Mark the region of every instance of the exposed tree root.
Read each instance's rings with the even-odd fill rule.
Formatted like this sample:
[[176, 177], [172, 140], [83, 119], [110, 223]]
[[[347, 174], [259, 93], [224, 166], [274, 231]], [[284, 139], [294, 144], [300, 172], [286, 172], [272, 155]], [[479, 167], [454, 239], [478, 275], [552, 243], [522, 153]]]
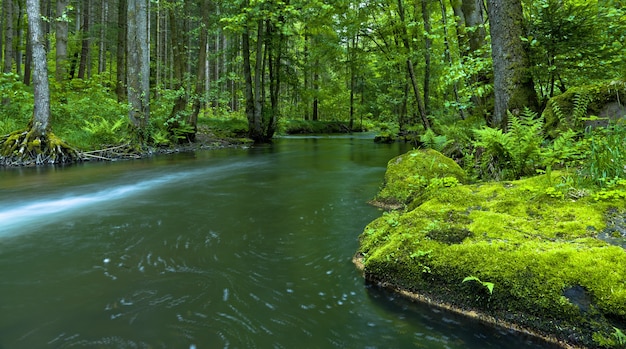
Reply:
[[27, 129], [13, 132], [7, 135], [0, 136], [0, 165], [9, 166], [22, 166], [48, 164], [55, 164], [70, 163], [82, 160], [78, 151], [50, 132], [42, 136], [34, 136], [31, 129]]

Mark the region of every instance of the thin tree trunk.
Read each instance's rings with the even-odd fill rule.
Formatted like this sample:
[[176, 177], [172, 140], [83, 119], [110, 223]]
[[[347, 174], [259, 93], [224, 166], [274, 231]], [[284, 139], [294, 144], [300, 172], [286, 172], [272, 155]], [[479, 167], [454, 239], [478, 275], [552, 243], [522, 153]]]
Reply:
[[127, 40], [127, 5], [126, 0], [118, 0], [117, 46], [116, 63], [117, 68], [116, 73], [116, 92], [118, 103], [127, 100], [126, 87], [126, 62]]
[[252, 137], [254, 132], [255, 108], [255, 101], [254, 97], [252, 77], [250, 55], [251, 55], [250, 46], [250, 33], [249, 28], [245, 25], [242, 37], [242, 44], [243, 66], [244, 80], [245, 84], [244, 88], [245, 106], [246, 115], [248, 120], [249, 136]]
[[85, 79], [86, 74], [87, 70], [88, 58], [90, 50], [90, 39], [89, 37], [90, 23], [89, 19], [90, 15], [90, 0], [83, 0], [82, 17], [82, 24], [81, 33], [82, 35], [80, 61], [78, 73], [77, 77], [80, 79]]
[[[21, 47], [22, 43], [23, 35], [23, 28], [24, 8], [22, 2], [17, 1], [17, 13], [18, 13], [16, 26], [14, 35], [15, 39], [15, 43], [17, 43], [17, 47]], [[23, 53], [21, 49], [16, 49], [12, 52], [14, 52], [14, 59], [16, 67], [16, 73], [20, 76], [22, 76], [22, 57]]]
[[[184, 75], [187, 65], [187, 55], [185, 50], [187, 39], [187, 20], [182, 18], [182, 28], [179, 28], [179, 23], [177, 20], [177, 15], [174, 8], [169, 9], [170, 30], [171, 34], [170, 37], [172, 41], [171, 44], [173, 49], [174, 67], [173, 65], [175, 84], [174, 88], [177, 92], [177, 96], [169, 116], [172, 119], [176, 120], [173, 127], [177, 127], [179, 123], [179, 114], [185, 110], [187, 105], [188, 100], [187, 97], [188, 93], [184, 88]], [[182, 13], [188, 13], [184, 9]]]
[[413, 63], [411, 57], [412, 53], [411, 46], [409, 41], [405, 18], [404, 8], [402, 0], [398, 0], [398, 13], [401, 23], [402, 37], [402, 41], [404, 45], [406, 54], [407, 55], [406, 62], [407, 69], [417, 104], [419, 113], [424, 129], [429, 129], [430, 125], [417, 81]]
[[423, 85], [424, 103], [424, 108], [426, 115], [430, 114], [430, 87], [431, 65], [431, 57], [430, 50], [431, 52], [432, 41], [430, 38], [431, 32], [430, 15], [430, 10], [428, 6], [428, 0], [422, 0], [421, 2], [422, 16], [424, 28], [425, 37], [424, 58], [424, 81]]
[[4, 42], [4, 51], [3, 72], [8, 73], [12, 72], [12, 69], [14, 53], [13, 49], [14, 43], [13, 44], [14, 36], [14, 0], [3, 0], [3, 6], [4, 14], [3, 16], [5, 25], [4, 30], [5, 39]]
[[99, 48], [98, 71], [99, 74], [103, 73], [106, 69], [106, 32], [108, 28], [107, 22], [108, 14], [108, 1], [104, 0], [101, 3], [101, 14], [100, 21], [101, 19], [100, 28]]
[[[448, 34], [447, 14], [446, 7], [443, 0], [439, 0], [441, 8], [442, 16], [442, 24], [444, 35], [445, 58], [451, 68], [453, 63], [450, 51], [450, 47], [449, 43]], [[460, 107], [460, 100], [458, 92], [458, 80], [453, 81], [453, 94], [456, 105]], [[458, 109], [461, 120], [466, 118], [465, 112], [463, 108]]]
[[204, 88], [207, 54], [208, 30], [207, 26], [209, 19], [209, 8], [211, 5], [209, 0], [200, 0], [199, 4], [201, 11], [200, 38], [198, 59], [197, 72], [195, 83], [194, 100], [192, 112], [187, 120], [188, 124], [192, 126], [194, 130], [194, 134], [189, 136], [191, 141], [195, 140], [195, 134], [197, 131], [197, 122], [199, 113], [203, 103], [203, 92]]
[[[24, 74], [23, 81], [26, 86], [30, 85], [31, 81], [31, 76], [32, 54], [32, 45], [28, 34], [26, 37], [26, 50]], [[27, 35], [28, 33], [29, 35], [29, 28], [27, 28]], [[44, 48], [45, 50], [45, 46], [44, 44]]]
[[68, 46], [68, 23], [69, 19], [66, 12], [69, 0], [57, 0], [56, 17], [55, 25], [56, 29], [56, 45], [55, 68], [56, 68], [55, 75], [56, 81], [61, 82], [66, 78], [67, 44]]

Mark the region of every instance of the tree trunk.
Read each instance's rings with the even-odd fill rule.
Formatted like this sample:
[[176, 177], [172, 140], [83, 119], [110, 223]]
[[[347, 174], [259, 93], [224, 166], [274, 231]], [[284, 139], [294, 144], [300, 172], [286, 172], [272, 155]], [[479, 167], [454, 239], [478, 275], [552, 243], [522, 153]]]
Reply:
[[[29, 86], [31, 82], [31, 68], [32, 62], [32, 47], [29, 35], [27, 35], [26, 40], [25, 65], [24, 72], [23, 81], [25, 85]], [[30, 34], [28, 27], [27, 29], [27, 34]], [[45, 51], [45, 47], [44, 45], [44, 49]]]
[[[447, 14], [446, 7], [443, 0], [439, 0], [441, 9], [442, 17], [442, 26], [444, 34], [445, 58], [451, 68], [453, 63], [450, 51], [450, 46], [448, 36], [448, 29]], [[454, 100], [456, 105], [460, 106], [460, 100], [458, 92], [458, 80], [453, 81], [453, 90]], [[465, 119], [466, 117], [465, 113], [463, 108], [458, 108], [460, 119]]]
[[4, 17], [5, 25], [4, 32], [5, 36], [4, 45], [4, 52], [3, 73], [9, 73], [12, 71], [13, 57], [14, 56], [13, 49], [13, 37], [14, 33], [13, 22], [14, 14], [13, 16], [14, 8], [13, 0], [3, 0], [4, 10]]
[[426, 115], [430, 114], [430, 86], [431, 64], [431, 56], [430, 52], [431, 50], [432, 42], [430, 38], [431, 32], [430, 15], [431, 17], [430, 11], [428, 5], [428, 0], [422, 0], [421, 3], [422, 17], [424, 28], [425, 39], [424, 56], [424, 66], [425, 64], [424, 73], [423, 91], [424, 99], [424, 111]]
[[34, 99], [34, 109], [31, 135], [35, 137], [45, 136], [48, 130], [50, 110], [50, 98], [46, 54], [44, 46], [44, 40], [41, 23], [40, 5], [39, 0], [27, 0], [27, 12], [28, 18], [30, 39], [32, 46], [32, 60], [34, 64], [33, 75]]
[[108, 1], [101, 1], [100, 32], [99, 42], [98, 65], [98, 74], [105, 72], [106, 68], [106, 47], [107, 49], [106, 40], [106, 32], [108, 28], [107, 22], [108, 14]]
[[90, 15], [90, 0], [83, 0], [82, 13], [82, 26], [81, 31], [82, 39], [79, 69], [77, 77], [80, 79], [84, 79], [88, 68], [88, 58], [90, 50], [90, 37], [89, 39], [90, 21], [89, 19]]
[[[177, 96], [169, 116], [170, 119], [175, 120], [172, 127], [178, 127], [181, 120], [180, 115], [186, 108], [188, 101], [188, 93], [184, 87], [185, 72], [187, 65], [187, 56], [186, 49], [188, 28], [187, 27], [187, 21], [184, 17], [180, 22], [182, 22], [182, 28], [180, 28], [180, 24], [175, 11], [175, 7], [172, 3], [169, 9], [170, 31], [171, 44], [173, 49], [174, 67], [173, 65], [175, 84], [174, 88], [177, 92]], [[188, 1], [185, 3], [183, 13], [188, 13], [187, 8]]]
[[127, 32], [127, 93], [130, 106], [129, 115], [131, 122], [138, 131], [139, 141], [144, 142], [147, 140], [144, 133], [149, 120], [149, 95], [150, 97], [149, 85], [150, 71], [148, 31], [148, 5], [147, 0], [127, 0], [128, 27]]
[[69, 19], [66, 12], [69, 0], [57, 0], [55, 27], [56, 27], [56, 48], [55, 65], [56, 69], [55, 74], [56, 81], [61, 82], [66, 78], [67, 44], [68, 46], [68, 23]]
[[127, 5], [126, 0], [118, 0], [117, 46], [116, 63], [117, 68], [116, 73], [116, 89], [115, 87], [118, 103], [127, 100], [126, 89], [127, 88], [126, 83], [127, 80], [126, 75], [126, 71], [127, 31]]
[[245, 83], [244, 87], [245, 109], [248, 122], [248, 132], [250, 137], [252, 138], [254, 129], [255, 107], [255, 102], [253, 88], [251, 67], [250, 54], [251, 56], [250, 43], [250, 32], [248, 26], [245, 26], [242, 36], [242, 47], [243, 65], [244, 81]]
[[484, 0], [463, 0], [461, 7], [463, 13], [465, 26], [472, 29], [466, 32], [470, 52], [474, 52], [481, 48], [484, 45], [486, 37], [486, 31], [484, 27], [484, 18], [483, 16]]
[[201, 11], [200, 38], [197, 71], [194, 94], [193, 107], [192, 111], [187, 121], [189, 125], [193, 127], [194, 133], [188, 136], [192, 142], [195, 140], [195, 134], [197, 131], [197, 123], [199, 112], [203, 104], [203, 96], [205, 79], [207, 56], [208, 28], [207, 28], [209, 20], [209, 8], [211, 4], [209, 0], [200, 0], [199, 4]]
[[405, 18], [405, 14], [403, 0], [397, 0], [398, 10], [398, 14], [400, 21], [402, 41], [405, 49], [407, 70], [418, 108], [418, 110], [424, 129], [429, 129], [430, 125], [417, 81], [416, 75], [414, 71], [414, 66], [411, 58], [412, 54], [412, 51], [408, 35]]
[[526, 48], [521, 40], [523, 33], [522, 23], [523, 19], [521, 0], [488, 0], [488, 14], [489, 12], [494, 78], [495, 110], [488, 123], [493, 127], [498, 127], [505, 130], [508, 122], [507, 110], [518, 115], [525, 106], [537, 111], [538, 103], [531, 74], [529, 68], [529, 60]]
[[263, 106], [262, 91], [263, 87], [262, 83], [263, 71], [263, 43], [264, 37], [263, 20], [259, 19], [257, 22], [257, 32], [256, 53], [254, 77], [254, 120], [253, 124], [254, 130], [252, 134], [252, 139], [256, 142], [262, 142], [263, 140], [262, 122], [263, 116]]

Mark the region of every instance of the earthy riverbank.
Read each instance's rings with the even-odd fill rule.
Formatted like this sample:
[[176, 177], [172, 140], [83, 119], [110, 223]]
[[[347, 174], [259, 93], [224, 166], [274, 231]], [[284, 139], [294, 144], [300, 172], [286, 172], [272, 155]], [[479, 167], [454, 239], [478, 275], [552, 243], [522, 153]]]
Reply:
[[620, 225], [626, 212], [624, 200], [618, 195], [561, 189], [566, 173], [555, 173], [517, 181], [494, 183], [464, 184], [463, 171], [448, 159], [433, 151], [413, 151], [391, 160], [385, 178], [385, 184], [374, 201], [382, 206], [397, 208], [369, 224], [360, 238], [360, 246], [354, 260], [368, 281], [389, 288], [414, 299], [438, 305], [498, 325], [523, 331], [569, 348], [620, 347], [626, 320], [626, 252], [623, 245], [626, 240]]

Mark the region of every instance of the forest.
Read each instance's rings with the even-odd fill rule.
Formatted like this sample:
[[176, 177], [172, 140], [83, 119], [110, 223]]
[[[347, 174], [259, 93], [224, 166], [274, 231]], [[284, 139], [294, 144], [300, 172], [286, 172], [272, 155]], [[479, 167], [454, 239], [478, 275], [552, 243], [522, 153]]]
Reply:
[[[0, 135], [2, 164], [72, 162], [94, 153], [90, 158], [109, 158], [101, 149], [117, 149], [122, 153], [140, 153], [146, 149], [189, 144], [202, 134], [244, 141], [267, 142], [277, 133], [313, 131], [315, 124], [329, 124], [339, 131], [377, 130], [377, 141], [405, 141], [444, 152], [481, 179], [517, 178], [556, 166], [580, 163], [585, 154], [591, 153], [588, 139], [598, 132], [605, 143], [616, 142], [625, 133], [618, 119], [623, 113], [626, 10], [622, 1], [539, 0], [363, 1], [184, 1], [110, 0], [50, 1], [2, 0], [1, 46], [3, 73], [0, 78]], [[623, 176], [623, 169], [617, 165], [610, 169], [594, 169], [603, 181]], [[607, 145], [609, 154], [623, 160], [624, 153]], [[597, 131], [593, 124], [608, 126]]]

